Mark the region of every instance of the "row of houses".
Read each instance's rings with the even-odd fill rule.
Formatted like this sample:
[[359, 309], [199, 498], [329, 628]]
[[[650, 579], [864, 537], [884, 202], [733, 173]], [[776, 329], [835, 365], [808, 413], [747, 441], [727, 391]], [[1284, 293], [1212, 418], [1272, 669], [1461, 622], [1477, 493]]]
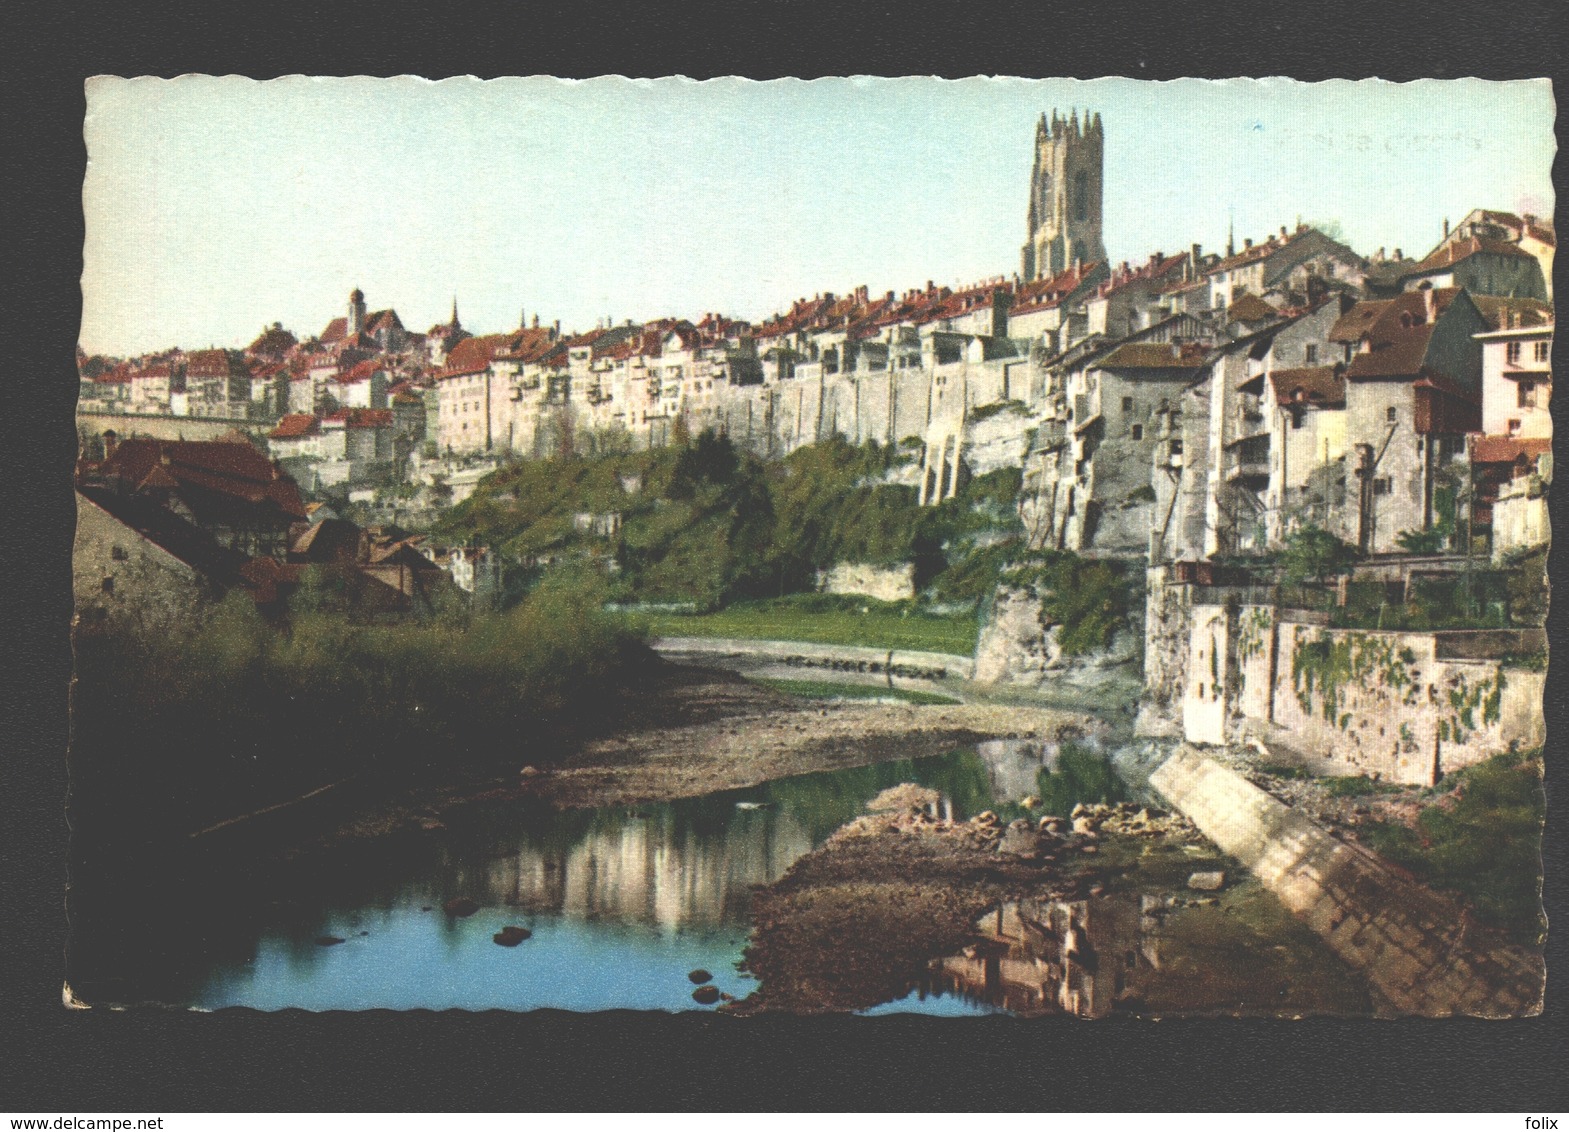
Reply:
[[[1386, 298], [1358, 298], [1345, 290], [1319, 294], [1310, 302], [1276, 308], [1249, 293], [1233, 301], [1224, 318], [1183, 323], [1173, 318], [1065, 359], [1053, 374], [1025, 469], [1024, 512], [1039, 544], [1110, 556], [1143, 556], [1158, 564], [1277, 549], [1302, 526], [1322, 527], [1367, 554], [1465, 548], [1461, 524], [1494, 531], [1494, 551], [1508, 553], [1545, 536], [1540, 485], [1550, 479], [1552, 307], [1537, 299], [1487, 296], [1421, 279], [1414, 288]], [[1533, 483], [1530, 519], [1509, 514], [1523, 505], [1514, 481]]]
[[491, 605], [499, 598], [501, 571], [495, 557], [483, 547], [432, 547], [424, 537], [388, 526], [364, 528], [341, 518], [320, 503], [306, 503], [297, 484], [280, 465], [238, 433], [213, 441], [120, 440], [110, 431], [101, 458], [82, 457], [76, 469], [77, 525], [73, 562], [77, 625], [87, 633], [128, 627], [159, 632], [181, 624], [228, 592], [245, 592], [265, 614], [280, 615], [307, 580], [318, 582], [320, 604], [377, 619], [432, 611], [448, 592], [465, 591], [476, 605]]

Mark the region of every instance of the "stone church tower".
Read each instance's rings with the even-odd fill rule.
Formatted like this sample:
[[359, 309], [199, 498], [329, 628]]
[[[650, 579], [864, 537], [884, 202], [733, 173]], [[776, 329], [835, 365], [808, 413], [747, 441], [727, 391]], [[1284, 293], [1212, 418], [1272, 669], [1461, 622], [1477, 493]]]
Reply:
[[1054, 109], [1049, 121], [1044, 113], [1038, 123], [1028, 211], [1028, 238], [1022, 250], [1022, 276], [1028, 281], [1057, 274], [1079, 260], [1087, 264], [1107, 259], [1102, 237], [1103, 137], [1100, 114], [1086, 114], [1082, 130], [1075, 110], [1067, 120], [1059, 117]]

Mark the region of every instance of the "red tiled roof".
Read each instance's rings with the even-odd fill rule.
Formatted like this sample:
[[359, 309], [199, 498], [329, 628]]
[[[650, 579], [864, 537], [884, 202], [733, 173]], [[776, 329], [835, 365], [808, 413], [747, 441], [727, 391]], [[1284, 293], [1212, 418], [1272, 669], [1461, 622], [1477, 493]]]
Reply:
[[[1350, 334], [1349, 320], [1356, 316], [1355, 324], [1366, 326], [1354, 341], [1365, 341], [1370, 349], [1355, 354], [1346, 372], [1348, 378], [1418, 377], [1422, 372], [1434, 323], [1462, 291], [1458, 287], [1406, 292], [1391, 299], [1368, 303], [1359, 303], [1337, 321], [1331, 332], [1331, 339], [1341, 340], [1342, 324], [1348, 324], [1343, 333]], [[1431, 293], [1433, 303], [1433, 321], [1428, 318], [1427, 297]], [[1376, 308], [1370, 321], [1364, 308]]]
[[501, 347], [495, 350], [492, 356], [516, 361], [527, 362], [535, 361], [552, 346], [551, 330], [533, 327], [515, 331], [508, 335], [503, 336], [506, 340]]
[[1269, 376], [1278, 405], [1301, 403], [1317, 406], [1345, 405], [1345, 376], [1334, 367], [1308, 367], [1303, 368], [1274, 370]]
[[1305, 229], [1301, 232], [1290, 234], [1283, 239], [1277, 235], [1265, 241], [1223, 259], [1203, 272], [1207, 276], [1249, 265], [1265, 259], [1286, 248], [1295, 239], [1309, 229]]
[[324, 343], [330, 343], [340, 340], [346, 335], [348, 328], [348, 321], [346, 316], [341, 316], [331, 320], [320, 336], [320, 340]]
[[441, 379], [484, 372], [495, 353], [505, 345], [509, 336], [503, 333], [468, 338], [456, 344], [448, 355], [444, 369], [438, 375]]
[[370, 313], [366, 317], [364, 324], [365, 331], [371, 333], [381, 330], [403, 330], [401, 321], [394, 310], [387, 309]]
[[268, 435], [270, 439], [282, 440], [293, 439], [313, 434], [317, 431], [318, 421], [312, 413], [287, 414], [281, 418], [278, 424]]
[[1489, 464], [1512, 463], [1522, 457], [1533, 462], [1539, 455], [1552, 449], [1552, 438], [1529, 438], [1473, 435], [1469, 438], [1472, 462]]
[[325, 422], [341, 423], [350, 428], [369, 428], [389, 426], [393, 423], [393, 412], [389, 409], [346, 408], [333, 411], [324, 417]]
[[[196, 488], [229, 499], [272, 508], [287, 516], [302, 517], [306, 514], [296, 484], [265, 456], [248, 443], [220, 441], [170, 441], [134, 438], [123, 441], [98, 467], [103, 476], [117, 478], [135, 488], [162, 485], [169, 478], [181, 489]], [[148, 482], [155, 470], [159, 474]]]

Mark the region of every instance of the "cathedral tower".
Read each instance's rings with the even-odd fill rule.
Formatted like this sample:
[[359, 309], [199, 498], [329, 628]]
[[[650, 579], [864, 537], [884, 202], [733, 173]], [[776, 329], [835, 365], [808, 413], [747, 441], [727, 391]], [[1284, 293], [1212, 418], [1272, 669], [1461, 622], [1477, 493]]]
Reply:
[[1075, 110], [1068, 119], [1060, 118], [1054, 109], [1049, 120], [1044, 113], [1038, 121], [1028, 214], [1028, 238], [1022, 250], [1022, 275], [1026, 281], [1052, 276], [1072, 266], [1075, 260], [1088, 264], [1107, 259], [1102, 237], [1103, 137], [1101, 115], [1086, 113], [1082, 129]]

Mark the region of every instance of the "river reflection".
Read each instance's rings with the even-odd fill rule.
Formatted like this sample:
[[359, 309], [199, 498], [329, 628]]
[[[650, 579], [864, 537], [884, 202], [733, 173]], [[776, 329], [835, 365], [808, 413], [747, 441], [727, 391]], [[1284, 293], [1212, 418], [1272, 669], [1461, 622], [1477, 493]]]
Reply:
[[[246, 918], [226, 921], [176, 979], [138, 970], [113, 971], [104, 983], [118, 988], [114, 1000], [182, 1001], [196, 1007], [306, 1008], [698, 1009], [688, 972], [705, 968], [722, 995], [741, 999], [756, 985], [736, 969], [750, 930], [748, 904], [752, 887], [773, 882], [888, 787], [909, 781], [938, 791], [942, 811], [962, 820], [985, 809], [1005, 810], [1038, 789], [1037, 772], [1055, 766], [1058, 750], [1050, 743], [989, 744], [936, 758], [900, 761], [803, 776], [666, 804], [559, 812], [538, 805], [495, 807], [453, 816], [446, 827], [429, 829], [416, 851], [341, 868], [326, 860], [275, 909], [250, 909]], [[940, 981], [924, 980], [908, 997], [874, 1010], [973, 1015], [997, 1011], [983, 996], [950, 993]], [[533, 936], [515, 948], [498, 946], [491, 938], [508, 924], [527, 928]], [[469, 918], [450, 915], [442, 905], [464, 897], [480, 907]]]

